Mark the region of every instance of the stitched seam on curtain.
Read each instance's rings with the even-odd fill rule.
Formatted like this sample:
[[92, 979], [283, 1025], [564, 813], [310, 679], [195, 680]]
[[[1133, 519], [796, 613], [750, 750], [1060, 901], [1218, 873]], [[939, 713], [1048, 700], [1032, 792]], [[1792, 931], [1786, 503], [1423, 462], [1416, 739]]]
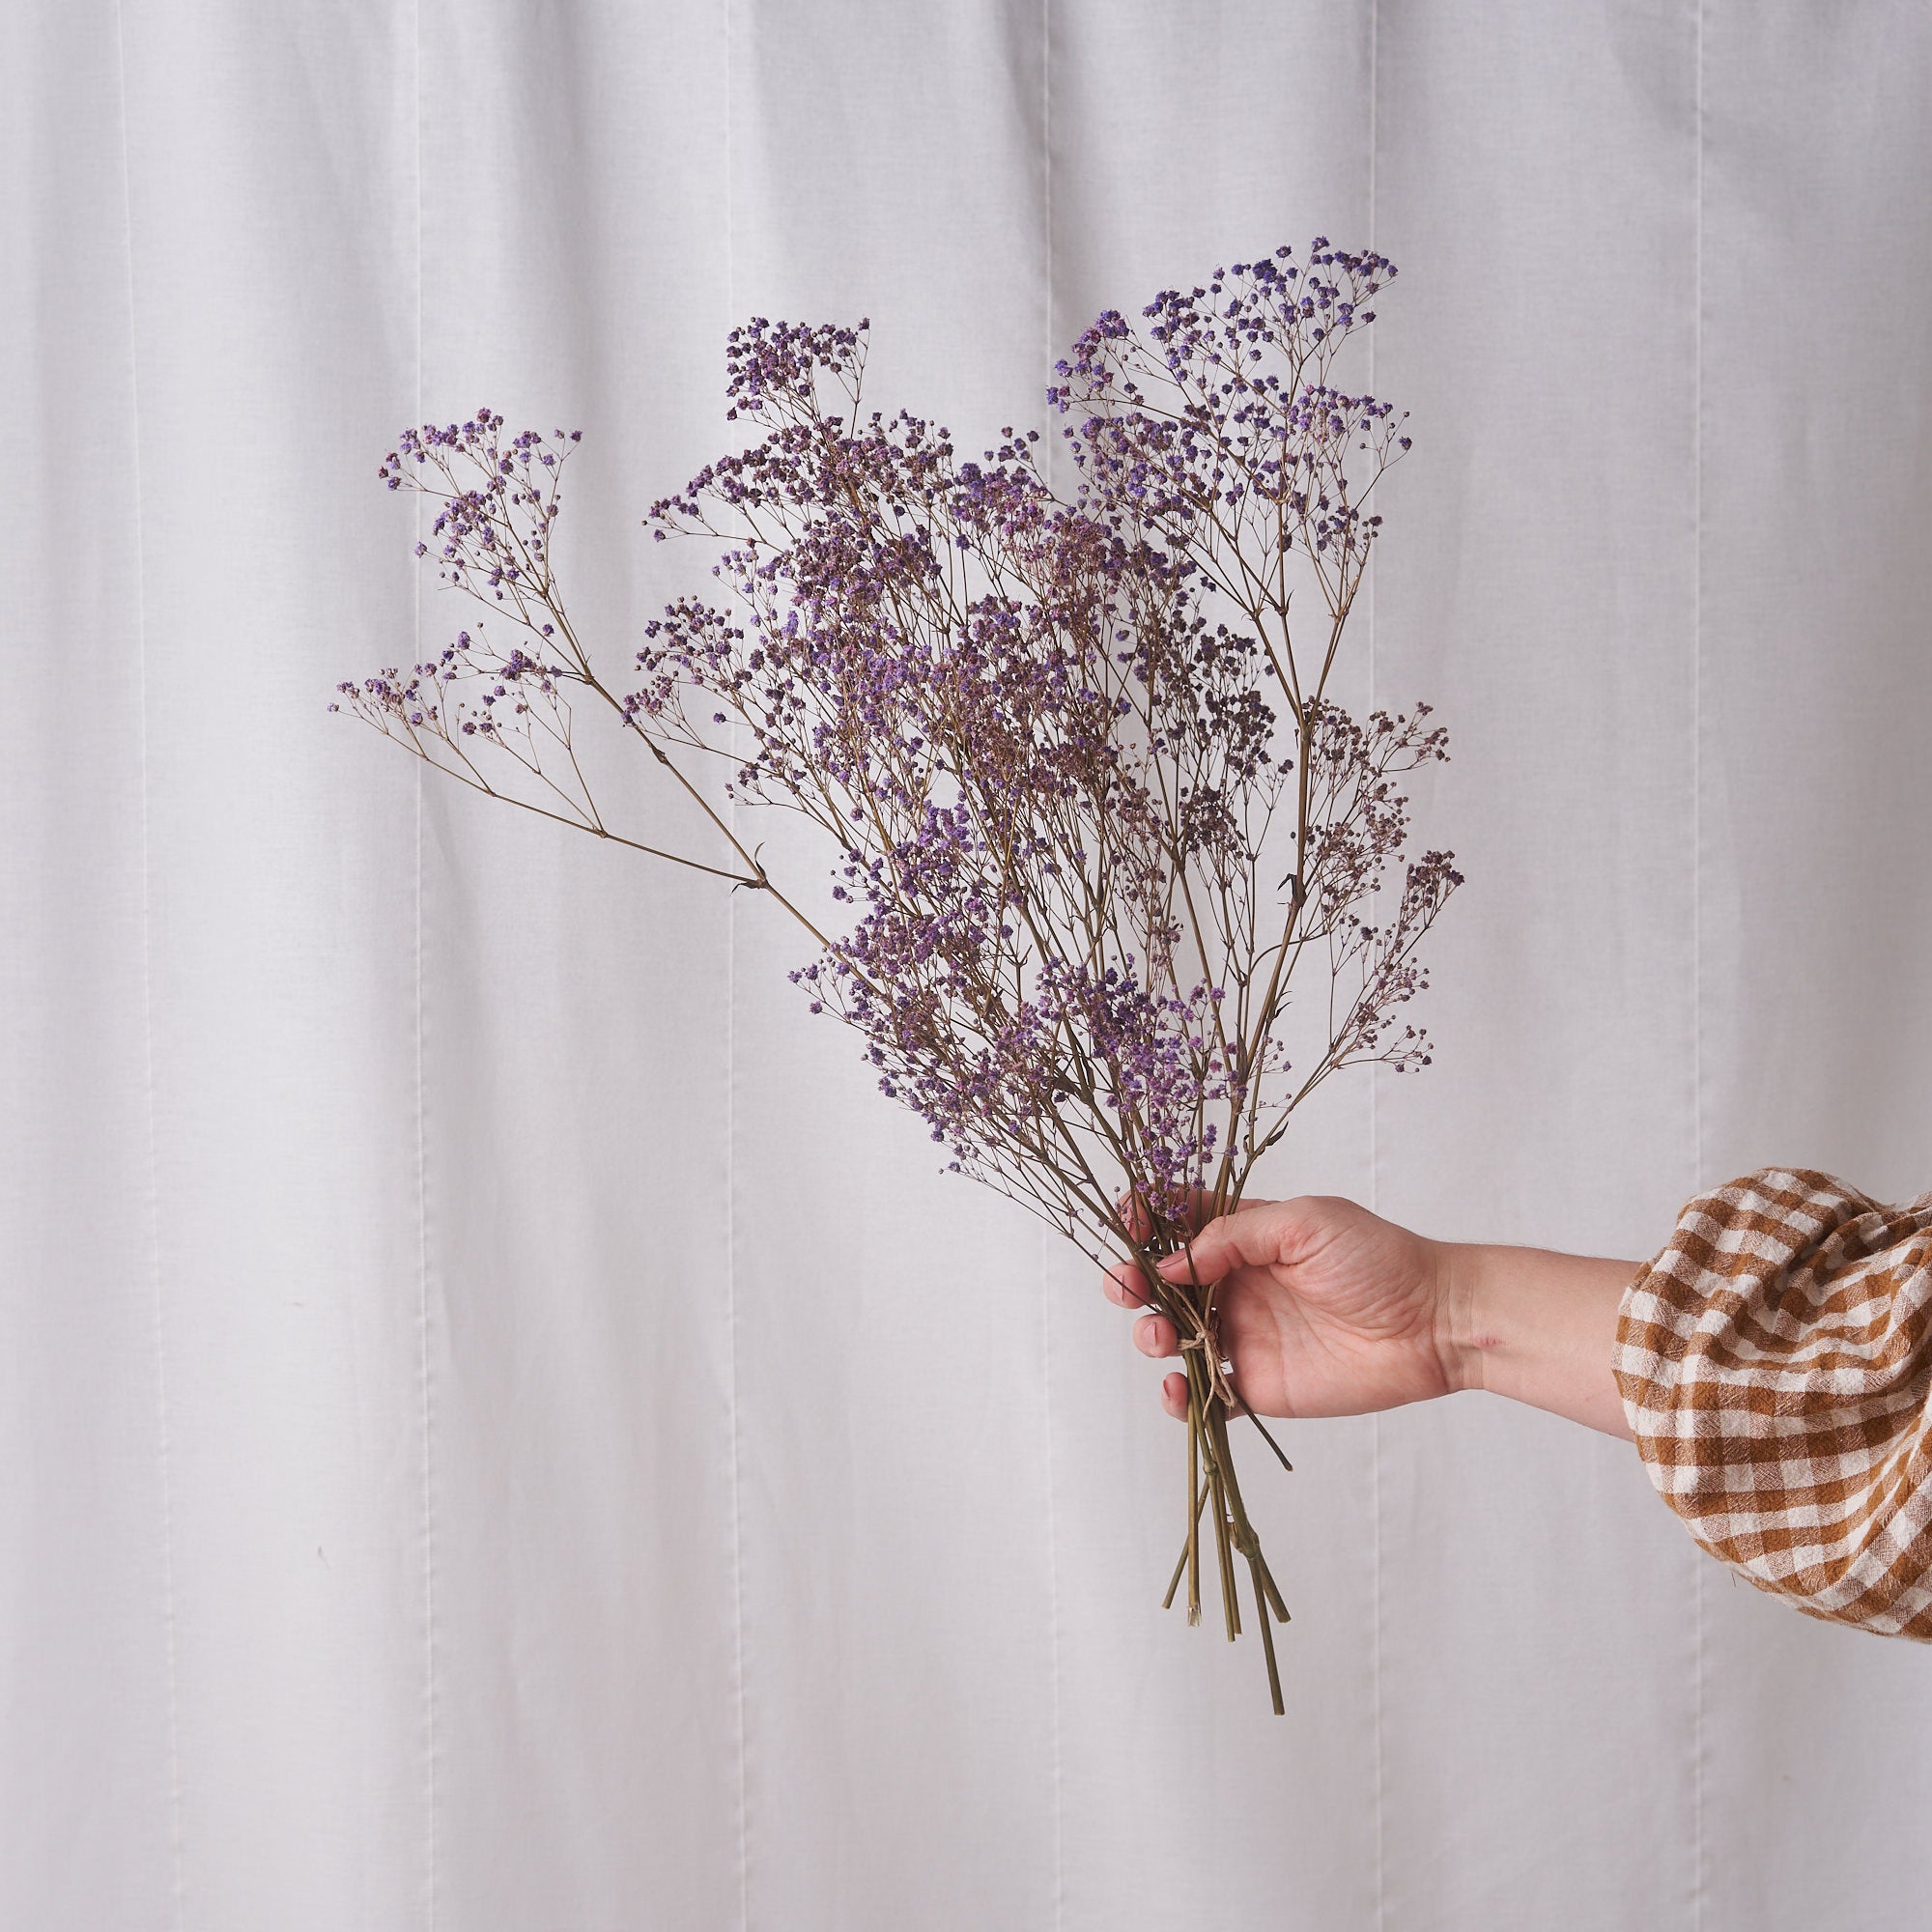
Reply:
[[175, 1582], [171, 1427], [166, 1360], [166, 1311], [160, 1236], [156, 1058], [155, 1049], [152, 827], [145, 526], [142, 475], [129, 116], [124, 5], [115, 8], [117, 79], [121, 121], [128, 347], [128, 380], [133, 460], [131, 466], [135, 558], [141, 812], [143, 1023], [148, 1140], [147, 1212], [156, 1367], [156, 1392], [162, 1567], [162, 1614], [168, 1738], [169, 1827], [173, 1918], [177, 1932], [185, 1925], [185, 1850], [178, 1656], [178, 1619]]
[[[434, 1511], [434, 1417], [427, 1179], [426, 991], [424, 957], [424, 857], [425, 772], [419, 765], [415, 775], [414, 863], [415, 1136], [418, 1201], [418, 1331], [422, 1481], [422, 1584], [424, 1629], [422, 1726], [424, 1740], [425, 1925], [435, 1932], [438, 1906], [436, 1638], [437, 1634], [436, 1548]], [[424, 222], [422, 40], [421, 0], [412, 10], [412, 90], [414, 113], [415, 305], [414, 417], [424, 420]], [[416, 660], [422, 657], [422, 574], [414, 573], [413, 625]], [[421, 543], [422, 497], [418, 493], [413, 503], [416, 541]]]
[[[1692, 1056], [1691, 1103], [1693, 1191], [1702, 1185], [1704, 1159], [1702, 999], [1702, 698], [1703, 411], [1704, 30], [1704, 0], [1694, 0], [1694, 142], [1692, 479], [1692, 641], [1691, 645], [1692, 815]], [[1701, 1552], [1693, 1551], [1692, 1843], [1691, 1919], [1693, 1928], [1703, 1925], [1706, 1871], [1705, 1791], [1707, 1656], [1705, 1563]]]
[[[1371, 1664], [1375, 1868], [1374, 1898], [1375, 1923], [1378, 1930], [1386, 1924], [1385, 1796], [1383, 1669], [1383, 1581], [1382, 1464], [1383, 1439], [1380, 1414], [1371, 1416], [1372, 1614]], [[1369, 43], [1368, 245], [1373, 252], [1377, 237], [1378, 174], [1378, 0], [1371, 0]], [[1371, 1065], [1368, 1083], [1370, 1211], [1379, 1212], [1378, 1077]], [[1376, 700], [1376, 571], [1371, 567], [1368, 585], [1368, 639], [1367, 653], [1369, 710], [1373, 712]], [[1376, 386], [1376, 337], [1369, 332], [1367, 387], [1373, 396]]]
[[[732, 1698], [735, 1728], [739, 1913], [744, 1932], [750, 1929], [750, 1841], [748, 1731], [745, 1659], [745, 1615], [742, 1476], [742, 1420], [739, 1375], [739, 1316], [736, 1252], [737, 1172], [736, 1155], [736, 892], [726, 894], [725, 1134], [725, 1315], [728, 1388], [728, 1442], [733, 1613]], [[735, 289], [731, 0], [723, 0], [723, 84], [725, 288], [726, 328], [735, 325]], [[736, 798], [727, 796], [725, 810], [733, 837], [736, 830]]]
[[[1044, 1469], [1048, 1560], [1049, 1652], [1051, 1680], [1050, 1766], [1052, 1788], [1052, 1894], [1054, 1927], [1064, 1926], [1065, 1910], [1063, 1676], [1060, 1560], [1055, 1494], [1056, 1473], [1053, 1446], [1052, 1285], [1045, 1230], [1039, 1234], [1042, 1322], [1042, 1398], [1045, 1442]], [[1054, 363], [1051, 41], [1052, 0], [1042, 0], [1040, 121], [1043, 268], [1043, 331], [1047, 369]]]

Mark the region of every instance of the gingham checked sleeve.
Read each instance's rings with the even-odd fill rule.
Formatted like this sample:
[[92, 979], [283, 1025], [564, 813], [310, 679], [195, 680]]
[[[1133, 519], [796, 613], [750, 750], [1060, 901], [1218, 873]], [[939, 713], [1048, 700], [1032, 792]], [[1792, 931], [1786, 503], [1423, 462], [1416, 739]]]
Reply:
[[1888, 1208], [1823, 1172], [1765, 1168], [1690, 1200], [1670, 1240], [1636, 1275], [1621, 1302], [1613, 1364], [1624, 1406], [1651, 1481], [1703, 1547], [1756, 1585], [1811, 1615], [1875, 1632], [1932, 1641], [1932, 1193]]

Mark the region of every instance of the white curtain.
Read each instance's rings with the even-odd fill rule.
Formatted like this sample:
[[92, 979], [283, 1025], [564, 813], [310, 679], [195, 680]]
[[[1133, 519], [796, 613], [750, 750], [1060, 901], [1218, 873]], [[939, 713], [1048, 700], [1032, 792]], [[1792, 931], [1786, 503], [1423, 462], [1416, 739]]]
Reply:
[[[724, 447], [722, 337], [745, 316], [872, 321], [874, 395], [940, 415], [970, 449], [1043, 415], [1049, 363], [1093, 314], [1317, 232], [1400, 265], [1356, 383], [1413, 412], [1350, 673], [1356, 702], [1435, 704], [1455, 756], [1417, 796], [1418, 830], [1467, 872], [1434, 940], [1428, 1072], [1335, 1084], [1279, 1154], [1270, 1190], [1345, 1192], [1429, 1234], [1647, 1257], [1689, 1193], [1770, 1160], [1825, 1167], [1889, 1200], [1932, 1186], [1927, 608], [1932, 607], [1932, 15], [1916, 3], [928, 0], [598, 4], [14, 0], [0, 62], [5, 676], [0, 702], [0, 1925], [69, 1932], [696, 1932], [1861, 1926], [1917, 1922], [1932, 1885], [1932, 1657], [1793, 1615], [1698, 1555], [1624, 1444], [1479, 1396], [1287, 1432], [1293, 1478], [1254, 1461], [1249, 1485], [1289, 1600], [1286, 1721], [1268, 1716], [1260, 1656], [1157, 1608], [1181, 1525], [1180, 1436], [1089, 1273], [1009, 1207], [956, 1180], [783, 978], [800, 949], [761, 904], [454, 792], [326, 708], [334, 681], [416, 656], [463, 620], [412, 561], [413, 509], [374, 475], [401, 425], [470, 412], [586, 432], [560, 529], [585, 625], [613, 663], [705, 557], [643, 539], [644, 507]], [[663, 809], [649, 771], [623, 769], [634, 817]]]

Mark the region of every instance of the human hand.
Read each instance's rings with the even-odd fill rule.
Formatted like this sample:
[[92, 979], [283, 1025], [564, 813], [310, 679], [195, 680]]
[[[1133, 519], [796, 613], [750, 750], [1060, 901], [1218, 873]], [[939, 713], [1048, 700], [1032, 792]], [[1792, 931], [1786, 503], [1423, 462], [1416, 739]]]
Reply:
[[[1445, 1248], [1342, 1198], [1308, 1196], [1283, 1202], [1249, 1202], [1196, 1234], [1189, 1252], [1168, 1257], [1158, 1271], [1175, 1282], [1213, 1283], [1217, 1333], [1222, 1355], [1233, 1363], [1232, 1384], [1244, 1405], [1263, 1416], [1306, 1417], [1365, 1413], [1444, 1394], [1463, 1385], [1448, 1332]], [[1135, 1346], [1156, 1359], [1179, 1354], [1179, 1336], [1168, 1317], [1148, 1313], [1134, 1324]], [[1146, 1306], [1148, 1286], [1133, 1264], [1121, 1264], [1106, 1275], [1106, 1293], [1122, 1306]], [[1187, 1415], [1188, 1378], [1178, 1373], [1164, 1378], [1163, 1405], [1178, 1419]]]

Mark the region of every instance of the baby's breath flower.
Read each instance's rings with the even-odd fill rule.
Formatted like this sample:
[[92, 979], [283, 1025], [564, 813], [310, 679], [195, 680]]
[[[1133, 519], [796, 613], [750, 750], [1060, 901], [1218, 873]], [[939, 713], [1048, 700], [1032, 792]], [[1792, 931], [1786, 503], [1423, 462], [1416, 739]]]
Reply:
[[[389, 488], [421, 492], [433, 512], [417, 553], [518, 636], [507, 646], [478, 626], [422, 663], [338, 687], [348, 708], [476, 789], [769, 895], [812, 934], [815, 954], [794, 973], [810, 1008], [854, 1028], [880, 1092], [916, 1111], [947, 1161], [1036, 1210], [1095, 1258], [1133, 1256], [1189, 1349], [1195, 1450], [1217, 1469], [1228, 1513], [1214, 1527], [1255, 1566], [1257, 1590], [1279, 1604], [1240, 1505], [1218, 1404], [1231, 1401], [1208, 1293], [1158, 1281], [1151, 1263], [1183, 1247], [1200, 1215], [1233, 1206], [1302, 1100], [1344, 1065], [1428, 1065], [1428, 1038], [1398, 1012], [1426, 984], [1415, 948], [1460, 878], [1446, 851], [1406, 862], [1403, 774], [1447, 755], [1427, 705], [1353, 720], [1328, 695], [1340, 640], [1383, 520], [1365, 507], [1384, 469], [1411, 446], [1390, 403], [1337, 385], [1332, 364], [1396, 270], [1318, 239], [1303, 263], [1288, 247], [1155, 297], [1135, 325], [1110, 309], [1081, 334], [1045, 393], [1073, 461], [1070, 497], [1048, 486], [1036, 430], [1009, 426], [975, 458], [930, 418], [864, 406], [867, 327], [753, 319], [726, 341], [726, 412], [760, 434], [650, 507], [654, 537], [699, 534], [719, 544], [710, 593], [677, 597], [642, 627], [628, 692], [604, 684], [566, 614], [552, 561], [561, 471], [579, 435], [506, 434], [499, 414], [406, 432], [378, 472]], [[587, 789], [572, 712], [586, 697], [619, 723], [709, 820], [717, 848], [703, 859], [612, 832]], [[730, 799], [796, 811], [821, 832], [830, 862], [828, 931], [784, 895], [696, 776], [710, 760]], [[1290, 995], [1325, 971], [1313, 1009], [1329, 1017], [1289, 1059]]]

